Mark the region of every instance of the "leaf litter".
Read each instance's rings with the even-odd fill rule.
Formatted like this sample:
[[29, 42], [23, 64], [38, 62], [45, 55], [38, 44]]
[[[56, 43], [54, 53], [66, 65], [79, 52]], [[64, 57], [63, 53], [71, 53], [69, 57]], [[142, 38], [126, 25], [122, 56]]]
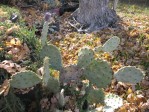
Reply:
[[[84, 46], [88, 46], [92, 48], [96, 47], [102, 44], [112, 36], [116, 36], [120, 37], [121, 41], [120, 45], [117, 50], [113, 51], [113, 57], [111, 54], [105, 53], [99, 56], [98, 53], [96, 56], [104, 59], [111, 62], [112, 68], [115, 71], [122, 67], [124, 65], [128, 65], [137, 66], [143, 69], [146, 73], [146, 77], [142, 81], [139, 86], [142, 89], [139, 89], [130, 85], [118, 82], [113, 80], [110, 86], [104, 90], [108, 93], [110, 92], [118, 94], [120, 96], [125, 100], [123, 106], [118, 109], [117, 108], [117, 112], [127, 112], [128, 110], [132, 112], [142, 112], [146, 109], [149, 109], [149, 51], [149, 24], [148, 19], [149, 21], [149, 15], [142, 14], [137, 16], [137, 14], [130, 13], [127, 16], [125, 10], [123, 11], [119, 11], [118, 14], [122, 19], [119, 23], [120, 27], [116, 29], [108, 28], [98, 32], [90, 34], [81, 34], [74, 32], [72, 32], [74, 29], [70, 27], [66, 21], [61, 24], [61, 30], [57, 35], [62, 38], [59, 38], [51, 42], [61, 49], [63, 61], [64, 61], [64, 66], [77, 63], [77, 56], [79, 49]], [[7, 36], [2, 41], [6, 45], [0, 45], [0, 51], [5, 50], [6, 54], [12, 55], [12, 60], [3, 60], [0, 64], [0, 68], [4, 68], [8, 72], [12, 74], [21, 70], [21, 66], [15, 62], [22, 60], [25, 58], [28, 59], [31, 51], [26, 43], [24, 43], [18, 38], [12, 35], [19, 30], [19, 26], [14, 25], [8, 28], [1, 24], [0, 28], [0, 35]], [[32, 28], [36, 22], [42, 22], [44, 12], [33, 8], [27, 8], [29, 9], [22, 10], [22, 14], [26, 23], [30, 29]], [[4, 93], [6, 96], [8, 85], [9, 85], [7, 80], [5, 80], [0, 89], [0, 94]], [[49, 105], [49, 102], [47, 98], [43, 98], [41, 101], [44, 108], [46, 108], [46, 105]], [[67, 13], [62, 16], [61, 23], [71, 14]], [[5, 16], [7, 13], [0, 8], [0, 16]], [[51, 40], [52, 34], [47, 37]], [[2, 22], [5, 20], [2, 18], [0, 20]], [[6, 30], [2, 33], [1, 31]]]

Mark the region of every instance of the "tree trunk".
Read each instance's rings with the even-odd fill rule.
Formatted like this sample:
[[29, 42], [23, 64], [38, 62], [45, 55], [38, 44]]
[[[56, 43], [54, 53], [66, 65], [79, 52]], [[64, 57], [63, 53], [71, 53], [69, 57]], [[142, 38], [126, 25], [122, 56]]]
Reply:
[[116, 12], [112, 9], [109, 8], [109, 0], [80, 0], [79, 3], [79, 7], [73, 15], [75, 17], [76, 21], [83, 25], [88, 26], [85, 30], [87, 32], [91, 32], [97, 30], [99, 30], [103, 28], [111, 26], [116, 22], [118, 17], [117, 18]]

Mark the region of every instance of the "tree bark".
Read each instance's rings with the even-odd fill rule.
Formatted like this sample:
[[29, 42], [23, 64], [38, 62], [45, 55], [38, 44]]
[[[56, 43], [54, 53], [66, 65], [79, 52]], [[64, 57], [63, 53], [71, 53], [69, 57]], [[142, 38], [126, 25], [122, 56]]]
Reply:
[[75, 11], [73, 15], [77, 22], [81, 23], [80, 24], [88, 26], [85, 30], [87, 32], [91, 32], [97, 30], [99, 30], [103, 28], [111, 26], [117, 21], [118, 17], [116, 14], [116, 12], [112, 9], [109, 8], [109, 0], [80, 0], [79, 3], [79, 8]]

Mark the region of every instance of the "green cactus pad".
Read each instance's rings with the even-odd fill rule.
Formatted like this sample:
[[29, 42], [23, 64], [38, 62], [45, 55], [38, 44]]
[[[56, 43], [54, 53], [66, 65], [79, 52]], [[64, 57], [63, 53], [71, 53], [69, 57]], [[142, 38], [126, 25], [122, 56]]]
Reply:
[[47, 42], [47, 38], [49, 25], [47, 21], [45, 21], [43, 27], [41, 37], [41, 45], [44, 46], [45, 46]]
[[120, 43], [120, 38], [116, 36], [115, 36], [111, 38], [107, 41], [106, 42], [102, 47], [102, 50], [105, 52], [111, 52], [117, 48]]
[[89, 92], [87, 99], [90, 104], [97, 103], [102, 103], [103, 105], [104, 101], [104, 97], [105, 97], [104, 93], [102, 89], [97, 89], [97, 90], [92, 88]]
[[91, 63], [91, 62], [94, 58], [94, 54], [93, 50], [90, 49], [86, 47], [84, 48], [82, 48], [80, 52], [78, 54], [78, 64], [76, 64], [80, 67], [85, 67]]
[[48, 80], [48, 82], [47, 87], [45, 88], [47, 88], [49, 92], [55, 93], [59, 92], [60, 86], [59, 81], [56, 79], [52, 77]]
[[48, 81], [51, 76], [50, 76], [49, 63], [49, 59], [50, 58], [46, 57], [44, 59], [43, 70], [44, 68], [44, 74], [42, 78], [43, 80], [43, 85], [46, 86], [47, 86]]
[[12, 77], [10, 81], [10, 85], [15, 88], [22, 89], [32, 87], [41, 82], [41, 78], [35, 73], [31, 71], [22, 71], [24, 72], [19, 72], [12, 76]]
[[68, 83], [72, 82], [79, 83], [81, 82], [81, 78], [80, 77], [82, 76], [82, 72], [80, 68], [78, 66], [74, 65], [72, 65], [64, 67], [60, 74], [60, 82], [63, 83]]
[[127, 67], [123, 67], [117, 71], [114, 75], [117, 80], [122, 82], [134, 84], [138, 83], [142, 80], [144, 76], [143, 72], [139, 69], [133, 66], [125, 66]]
[[111, 68], [108, 63], [108, 62], [101, 60], [97, 59], [99, 60], [93, 60], [90, 65], [85, 68], [84, 73], [83, 73], [86, 78], [93, 84], [100, 88], [104, 88], [105, 87], [109, 84], [110, 84], [111, 80], [112, 80], [112, 76], [113, 72]]
[[61, 54], [59, 50], [56, 46], [49, 44], [50, 45], [45, 45], [42, 49], [40, 53], [40, 58], [43, 60], [46, 56], [49, 57], [50, 61], [49, 64], [50, 62], [50, 67], [57, 70], [61, 70], [62, 66], [62, 61]]
[[114, 109], [116, 109], [122, 106], [123, 104], [123, 99], [117, 95], [113, 94], [110, 93], [110, 94], [105, 95], [105, 99], [104, 100], [106, 107], [110, 107]]

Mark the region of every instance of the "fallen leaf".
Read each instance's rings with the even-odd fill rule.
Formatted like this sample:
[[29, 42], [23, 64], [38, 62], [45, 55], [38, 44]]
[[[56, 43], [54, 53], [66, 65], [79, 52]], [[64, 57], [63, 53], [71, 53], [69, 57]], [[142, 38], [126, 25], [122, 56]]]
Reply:
[[17, 25], [13, 26], [10, 28], [6, 30], [6, 34], [9, 35], [19, 30], [19, 26], [15, 26]]

